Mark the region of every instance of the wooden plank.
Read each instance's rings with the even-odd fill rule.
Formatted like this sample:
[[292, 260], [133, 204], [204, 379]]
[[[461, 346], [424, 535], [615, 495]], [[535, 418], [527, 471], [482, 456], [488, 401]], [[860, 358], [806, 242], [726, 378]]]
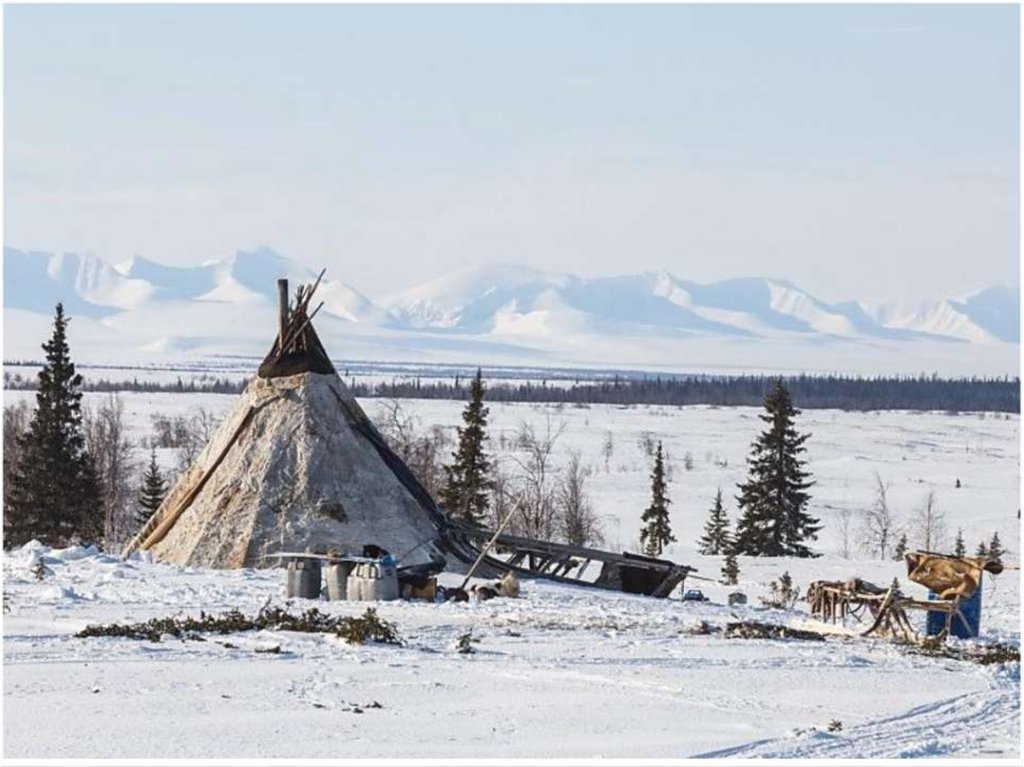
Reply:
[[278, 341], [279, 349], [283, 351], [288, 328], [289, 312], [288, 280], [283, 278], [277, 280], [279, 304], [279, 330]]
[[316, 314], [325, 303], [321, 302], [313, 313], [306, 318], [297, 328], [293, 328], [288, 334], [277, 356], [279, 359], [309, 325]]

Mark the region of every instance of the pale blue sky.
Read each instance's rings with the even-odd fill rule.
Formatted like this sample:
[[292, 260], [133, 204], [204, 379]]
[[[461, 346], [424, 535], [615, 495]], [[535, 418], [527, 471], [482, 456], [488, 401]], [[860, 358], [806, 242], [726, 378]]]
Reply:
[[310, 6], [55, 7], [5, 6], [5, 244], [23, 248], [88, 250], [116, 261], [136, 253], [169, 263], [193, 263], [262, 244], [336, 275], [375, 297], [470, 262], [509, 261], [591, 275], [665, 269], [697, 281], [752, 275], [785, 276], [827, 299], [937, 297], [995, 283], [1016, 283], [1018, 272], [1018, 8], [1009, 6], [396, 7]]

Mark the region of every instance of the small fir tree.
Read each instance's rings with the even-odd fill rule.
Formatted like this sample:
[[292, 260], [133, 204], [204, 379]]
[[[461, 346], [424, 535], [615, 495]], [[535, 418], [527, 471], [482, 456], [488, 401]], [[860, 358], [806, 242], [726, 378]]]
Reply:
[[704, 532], [698, 543], [699, 552], [704, 555], [722, 555], [731, 549], [732, 543], [728, 520], [723, 507], [721, 489], [719, 488], [712, 506], [709, 512], [709, 518], [705, 525]]
[[45, 353], [45, 363], [40, 371], [35, 410], [27, 432], [19, 439], [19, 458], [11, 477], [11, 486], [4, 512], [5, 546], [19, 546], [34, 538], [51, 545], [62, 546], [76, 539], [85, 542], [99, 541], [103, 531], [103, 508], [93, 461], [86, 451], [82, 425], [81, 398], [82, 377], [74, 369], [67, 340], [67, 322], [62, 305], [57, 303], [52, 336], [42, 347]]
[[641, 533], [641, 543], [645, 554], [652, 557], [659, 557], [666, 546], [676, 540], [671, 530], [668, 509], [671, 502], [667, 496], [662, 443], [659, 441], [656, 448], [651, 476], [652, 484], [652, 497], [651, 504], [642, 515], [643, 527]]
[[907, 546], [909, 545], [906, 539], [905, 531], [900, 537], [893, 549], [893, 559], [900, 561], [906, 553]]
[[810, 497], [807, 491], [813, 485], [801, 456], [806, 450], [804, 444], [810, 435], [797, 433], [793, 420], [800, 411], [794, 408], [788, 391], [780, 378], [766, 397], [764, 414], [759, 417], [769, 426], [754, 442], [748, 462], [748, 480], [740, 485], [737, 500], [741, 510], [735, 536], [737, 553], [755, 556], [786, 556], [807, 557], [814, 556], [805, 543], [808, 539], [816, 541], [820, 525], [818, 520], [808, 514], [806, 510]]
[[902, 560], [903, 556], [906, 552], [909, 543], [906, 539], [905, 531], [900, 537], [893, 549], [893, 557], [897, 562]]
[[151, 448], [151, 456], [149, 464], [143, 478], [139, 501], [139, 508], [134, 520], [134, 529], [139, 529], [158, 509], [166, 497], [168, 491], [167, 482], [160, 471], [156, 458], [155, 448]]
[[463, 412], [464, 427], [458, 429], [458, 445], [452, 455], [453, 463], [444, 467], [446, 481], [441, 493], [442, 502], [456, 518], [481, 526], [486, 518], [489, 505], [489, 490], [491, 486], [491, 463], [485, 452], [488, 408], [483, 405], [484, 391], [481, 372], [479, 368], [470, 386], [470, 399]]
[[981, 557], [986, 557], [989, 553], [988, 549], [988, 545], [985, 541], [981, 541], [976, 550], [976, 556]]
[[994, 559], [1000, 560], [1005, 553], [1005, 549], [1002, 547], [998, 532], [994, 532], [990, 542], [988, 546], [987, 553], [988, 556]]
[[731, 550], [727, 551], [721, 571], [723, 582], [726, 585], [736, 585], [738, 581], [739, 569], [735, 553]]
[[958, 529], [954, 545], [954, 549], [953, 553], [955, 557], [962, 557], [966, 556], [966, 548], [962, 533], [962, 529]]
[[775, 581], [770, 584], [770, 591], [768, 597], [762, 597], [761, 601], [764, 606], [788, 610], [793, 608], [800, 597], [800, 589], [794, 586], [791, 575], [786, 571]]

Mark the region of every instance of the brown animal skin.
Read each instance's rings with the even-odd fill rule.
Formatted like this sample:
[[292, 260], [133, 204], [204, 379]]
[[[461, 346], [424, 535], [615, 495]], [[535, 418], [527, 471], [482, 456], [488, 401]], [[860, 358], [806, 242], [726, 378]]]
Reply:
[[997, 560], [984, 557], [960, 558], [939, 554], [918, 551], [906, 553], [905, 557], [909, 579], [928, 588], [944, 600], [970, 598], [979, 586], [983, 570], [997, 575], [1002, 572], [1004, 566]]

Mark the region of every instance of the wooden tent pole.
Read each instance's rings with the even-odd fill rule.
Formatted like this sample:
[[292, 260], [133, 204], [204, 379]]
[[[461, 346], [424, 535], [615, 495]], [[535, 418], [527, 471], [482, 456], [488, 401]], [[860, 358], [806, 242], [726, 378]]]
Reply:
[[460, 589], [464, 590], [475, 570], [486, 555], [493, 544], [511, 520], [514, 514], [518, 511], [518, 507], [514, 506], [513, 508], [506, 516], [485, 546], [481, 550], [476, 560], [469, 570], [465, 578], [460, 587]]
[[141, 550], [147, 550], [160, 541], [164, 537], [184, 511], [188, 508], [225, 457], [254, 414], [260, 407], [250, 406], [243, 418], [232, 434], [229, 440], [213, 462], [199, 478], [172, 511], [168, 513], [137, 547]]
[[287, 329], [289, 316], [288, 305], [289, 300], [288, 293], [288, 279], [277, 279], [279, 303], [279, 331], [278, 342], [279, 348], [283, 353], [284, 347], [284, 343]]

